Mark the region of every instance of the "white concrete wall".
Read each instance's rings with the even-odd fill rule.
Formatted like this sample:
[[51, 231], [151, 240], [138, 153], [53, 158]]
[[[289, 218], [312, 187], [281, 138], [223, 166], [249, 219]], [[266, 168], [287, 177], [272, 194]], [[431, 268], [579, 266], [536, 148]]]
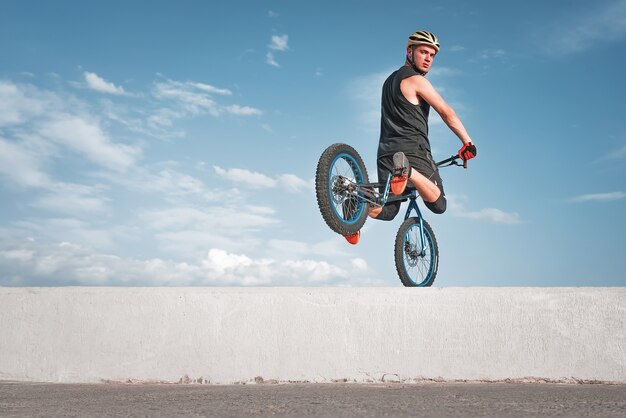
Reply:
[[61, 382], [142, 381], [178, 382], [183, 376], [211, 383], [248, 382], [259, 376], [266, 380], [324, 382], [345, 379], [356, 382], [437, 379], [498, 380], [530, 377], [562, 380], [626, 381], [626, 288], [443, 288], [421, 289], [389, 288], [0, 288], [0, 380]]

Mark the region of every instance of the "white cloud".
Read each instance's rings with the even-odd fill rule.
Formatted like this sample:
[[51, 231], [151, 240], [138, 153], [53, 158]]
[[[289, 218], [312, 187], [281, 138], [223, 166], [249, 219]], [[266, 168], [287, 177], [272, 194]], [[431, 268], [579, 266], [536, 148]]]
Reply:
[[195, 228], [202, 231], [216, 231], [230, 232], [230, 236], [242, 234], [251, 229], [256, 229], [274, 224], [278, 221], [273, 218], [274, 210], [270, 208], [255, 206], [248, 208], [245, 213], [235, 207], [221, 206], [212, 206], [201, 208], [186, 206], [161, 209], [153, 209], [144, 211], [139, 217], [149, 229], [154, 229], [159, 231], [168, 230], [179, 230], [187, 228]]
[[123, 88], [105, 80], [101, 77], [94, 73], [90, 72], [84, 72], [84, 77], [88, 87], [91, 89], [99, 92], [117, 95], [125, 95], [126, 93]]
[[351, 261], [352, 265], [352, 268], [357, 271], [367, 271], [369, 268], [367, 263], [366, 260], [360, 258], [356, 258]]
[[14, 250], [8, 250], [0, 251], [0, 258], [3, 258], [7, 260], [13, 260], [19, 262], [29, 262], [33, 259], [34, 251], [30, 250], [22, 249], [16, 249]]
[[195, 196], [207, 201], [213, 201], [219, 199], [219, 192], [208, 188], [202, 180], [185, 173], [170, 168], [162, 170], [155, 174], [147, 172], [143, 175], [138, 177], [133, 188], [147, 189], [169, 196]]
[[[176, 206], [192, 204], [201, 206], [215, 203], [223, 200], [224, 190], [209, 187], [202, 179], [179, 170], [176, 163], [159, 163], [144, 167], [138, 166], [127, 172], [102, 172], [91, 173], [92, 177], [98, 179], [117, 191], [126, 191], [135, 196], [142, 196], [148, 198], [153, 202], [155, 198], [159, 201]], [[229, 201], [237, 201], [241, 200], [241, 194], [236, 190], [229, 190]]]
[[[99, 120], [89, 116], [90, 110], [87, 104], [72, 96], [42, 90], [30, 85], [20, 85], [2, 81], [0, 85], [0, 107], [5, 106], [14, 113], [5, 112], [5, 117], [0, 116], [5, 122], [10, 121], [0, 140], [0, 173], [17, 185], [24, 187], [37, 188], [47, 191], [48, 195], [39, 197], [35, 205], [42, 208], [61, 208], [63, 199], [67, 202], [81, 203], [93, 209], [100, 208], [103, 200], [86, 194], [82, 186], [65, 182], [56, 181], [45, 171], [60, 161], [67, 162], [66, 157], [75, 153], [103, 167], [118, 171], [124, 171], [136, 163], [141, 151], [138, 147], [113, 142], [101, 126]], [[69, 172], [69, 166], [65, 165], [64, 171]]]
[[168, 108], [160, 108], [150, 119], [151, 122], [162, 126], [171, 126], [174, 119], [182, 118], [188, 116], [196, 116], [205, 114], [209, 114], [215, 117], [219, 117], [224, 112], [238, 116], [262, 115], [262, 111], [258, 109], [248, 106], [242, 106], [237, 104], [227, 105], [219, 104], [212, 95], [229, 96], [233, 95], [230, 90], [218, 88], [207, 84], [195, 82], [181, 82], [168, 79], [155, 83], [153, 90], [153, 96], [162, 101], [172, 101], [176, 102], [176, 108], [172, 109]]
[[459, 217], [477, 220], [481, 220], [490, 222], [494, 223], [509, 224], [517, 224], [521, 223], [521, 219], [518, 213], [514, 212], [505, 212], [499, 209], [493, 208], [486, 208], [481, 210], [472, 212], [462, 212], [456, 213], [456, 216]]
[[292, 174], [282, 174], [275, 178], [270, 177], [264, 174], [244, 169], [237, 168], [227, 169], [217, 166], [213, 166], [215, 173], [224, 178], [236, 184], [248, 186], [254, 188], [270, 188], [281, 187], [290, 192], [297, 192], [308, 188], [312, 188], [312, 182], [308, 182]]
[[221, 248], [227, 251], [241, 252], [250, 251], [256, 252], [262, 245], [262, 241], [259, 237], [259, 228], [239, 229], [238, 225], [234, 225], [232, 230], [220, 229], [209, 229], [204, 225], [200, 228], [190, 226], [183, 229], [171, 230], [155, 233], [153, 238], [158, 249], [168, 257], [173, 257], [176, 259], [191, 262], [206, 254], [207, 248]]
[[40, 168], [41, 162], [39, 156], [35, 154], [30, 150], [16, 143], [8, 141], [0, 137], [0, 173], [10, 179], [16, 184], [20, 186], [31, 187], [44, 187], [51, 184], [51, 180]]
[[298, 241], [278, 239], [271, 239], [267, 244], [267, 249], [272, 253], [280, 254], [284, 256], [292, 257], [297, 256], [301, 256], [305, 254], [310, 254], [311, 250], [310, 245], [306, 243]]
[[21, 86], [10, 82], [0, 81], [0, 127], [14, 125], [22, 123], [26, 120], [35, 115], [41, 114], [48, 105], [52, 97], [48, 94], [42, 94], [30, 86]]
[[222, 89], [203, 83], [191, 82], [187, 84], [197, 88], [198, 89], [206, 92], [209, 93], [221, 95], [225, 95], [229, 96], [233, 94], [232, 93], [231, 91], [227, 89]]
[[155, 83], [153, 94], [157, 99], [164, 100], [172, 100], [177, 102], [185, 109], [187, 114], [196, 115], [204, 113], [208, 113], [214, 116], [218, 116], [220, 112], [218, 105], [207, 92], [197, 88], [193, 83], [183, 83], [170, 80], [166, 80], [168, 81]]
[[[177, 139], [185, 137], [185, 132], [179, 127], [173, 127], [174, 123], [174, 119], [183, 118], [184, 112], [172, 109], [160, 108], [161, 103], [155, 103], [150, 101], [144, 102], [138, 100], [133, 104], [115, 102], [109, 98], [104, 99], [100, 99], [98, 113], [108, 126], [119, 125], [126, 130], [126, 134], [130, 134], [134, 137], [146, 137], [162, 139]], [[139, 93], [134, 96], [139, 99], [145, 98], [145, 94]]]
[[[31, 211], [7, 219], [0, 229], [0, 281], [4, 284], [220, 284], [351, 284], [351, 272], [358, 271], [367, 276], [367, 263], [350, 258], [338, 265], [312, 258], [335, 256], [328, 245], [291, 244], [292, 249], [308, 247], [308, 251], [292, 251], [290, 256], [274, 256], [262, 234], [282, 223], [274, 209], [259, 202], [248, 205], [245, 194], [236, 188], [240, 185], [259, 188], [274, 188], [294, 192], [312, 188], [312, 182], [291, 174], [267, 175], [249, 170], [213, 168], [217, 174], [236, 182], [227, 184], [228, 200], [223, 200], [224, 190], [211, 189], [200, 178], [178, 168], [184, 164], [173, 161], [145, 163], [144, 148], [118, 141], [141, 128], [148, 128], [149, 116], [158, 116], [151, 122], [164, 127], [177, 118], [197, 114], [260, 115], [261, 111], [252, 107], [221, 102], [233, 94], [229, 90], [202, 83], [162, 80], [155, 84], [152, 97], [137, 95], [148, 104], [136, 110], [118, 107], [113, 96], [93, 104], [61, 92], [52, 92], [5, 82], [0, 97], [12, 103], [5, 108], [0, 139], [0, 175], [12, 185], [30, 189], [19, 204]], [[6, 239], [13, 233], [33, 240]], [[198, 170], [193, 162], [184, 166], [189, 170]]]
[[155, 111], [155, 113], [148, 118], [148, 124], [152, 126], [156, 126], [157, 125], [163, 127], [172, 127], [175, 119], [179, 119], [184, 117], [186, 115], [182, 112], [171, 109], [163, 108]]
[[228, 113], [236, 115], [241, 115], [245, 116], [254, 115], [261, 115], [262, 111], [258, 109], [247, 106], [231, 105], [230, 106], [226, 106], [225, 109]]
[[[342, 265], [336, 265], [323, 261], [308, 259], [301, 260], [251, 257], [245, 254], [229, 252], [219, 248], [212, 248], [202, 257], [192, 262], [175, 262], [157, 258], [142, 260], [95, 252], [86, 247], [66, 242], [47, 244], [32, 239], [13, 242], [2, 239], [0, 243], [0, 270], [3, 274], [0, 278], [0, 285], [35, 285], [58, 284], [95, 285], [227, 285], [259, 286], [272, 285], [371, 285], [374, 281], [366, 276], [369, 270], [366, 262], [361, 259], [348, 260]], [[355, 270], [359, 273], [356, 279]]]
[[626, 198], [626, 193], [620, 191], [618, 192], [599, 193], [591, 194], [586, 194], [575, 197], [569, 200], [572, 202], [591, 202], [589, 201], [598, 202], [607, 202], [621, 200]]
[[484, 60], [486, 60], [503, 59], [506, 55], [506, 51], [502, 49], [485, 49], [487, 50], [482, 50], [480, 53], [480, 58]]
[[273, 53], [269, 52], [266, 55], [266, 63], [270, 65], [278, 68], [280, 67], [279, 63], [275, 60]]
[[82, 185], [67, 183], [56, 183], [47, 187], [46, 193], [36, 198], [32, 204], [33, 206], [55, 212], [76, 215], [92, 215], [105, 213], [108, 210], [106, 206], [108, 199], [102, 195], [103, 191], [102, 187], [91, 187]]
[[288, 44], [288, 35], [272, 35], [270, 43], [268, 46], [269, 50], [266, 55], [266, 63], [272, 66], [279, 68], [280, 64], [276, 60], [273, 51], [284, 52], [289, 49]]
[[123, 144], [114, 143], [102, 129], [96, 120], [88, 120], [80, 116], [65, 114], [57, 114], [54, 118], [43, 123], [39, 129], [39, 135], [50, 139], [71, 149], [85, 156], [92, 161], [102, 166], [119, 171], [124, 171], [135, 163], [140, 153], [138, 148]]
[[562, 54], [579, 53], [597, 45], [620, 41], [626, 38], [626, 0], [618, 0], [602, 4], [598, 4], [592, 8], [584, 7], [571, 16], [560, 17], [556, 26], [554, 33], [542, 33], [541, 44], [549, 53]]
[[247, 185], [254, 188], [272, 188], [276, 186], [276, 180], [263, 174], [245, 169], [236, 168], [230, 169], [224, 169], [218, 166], [214, 166], [215, 172], [220, 176], [237, 184]]
[[278, 183], [287, 190], [290, 191], [295, 192], [308, 189], [313, 189], [314, 185], [312, 181], [308, 182], [292, 174], [284, 174], [278, 177]]
[[[245, 268], [249, 267], [253, 264], [253, 260], [244, 255], [229, 254], [225, 251], [217, 249], [211, 249], [208, 253], [206, 260], [203, 260], [203, 264], [210, 269], [214, 270], [220, 274], [224, 274], [228, 270], [233, 270], [239, 268]], [[269, 260], [261, 260], [259, 264], [268, 264], [272, 262]]]
[[454, 216], [462, 218], [501, 224], [519, 224], [523, 222], [520, 215], [516, 212], [508, 212], [495, 208], [486, 208], [476, 211], [466, 210], [464, 203], [467, 199], [465, 196], [451, 195], [447, 195], [448, 209]]
[[379, 132], [380, 126], [380, 103], [383, 83], [386, 79], [395, 69], [389, 69], [385, 71], [362, 76], [356, 78], [347, 84], [347, 94], [352, 100], [354, 104], [359, 127], [368, 132], [373, 134]]
[[279, 223], [272, 208], [253, 205], [249, 205], [242, 209], [242, 205], [237, 202], [230, 203], [226, 205], [210, 205], [199, 207], [190, 205], [165, 208], [154, 208], [141, 211], [135, 224], [139, 225], [149, 234], [160, 249], [168, 254], [174, 254], [185, 259], [192, 257], [198, 257], [210, 247], [219, 247], [234, 251], [248, 250], [259, 247], [260, 243], [258, 236], [260, 232]]
[[286, 51], [289, 49], [288, 46], [288, 35], [284, 34], [286, 35], [273, 35], [271, 38], [271, 42], [268, 46], [271, 50], [282, 51]]
[[[185, 200], [201, 203], [215, 201], [217, 192], [208, 188], [201, 180], [172, 168], [142, 167], [139, 160], [142, 152], [140, 147], [114, 142], [101, 121], [90, 115], [93, 110], [86, 104], [71, 96], [64, 96], [60, 93], [51, 93], [32, 86], [4, 83], [3, 98], [19, 111], [17, 117], [10, 117], [13, 125], [6, 127], [0, 135], [0, 180], [6, 180], [11, 186], [31, 189], [24, 204], [52, 213], [61, 213], [84, 218], [107, 214], [110, 210], [107, 184], [115, 185], [116, 193], [135, 192], [176, 203]], [[63, 175], [83, 184], [57, 180], [52, 173], [61, 165]], [[29, 110], [25, 106], [33, 103], [33, 109]], [[81, 159], [93, 164], [82, 165]], [[103, 183], [93, 186], [94, 180]], [[210, 91], [207, 86], [199, 86]], [[85, 175], [85, 168], [90, 171]]]
[[[125, 237], [124, 228], [116, 225], [99, 226], [95, 226], [87, 219], [82, 220], [74, 217], [62, 217], [58, 218], [53, 217], [41, 219], [27, 219], [14, 223], [11, 231], [2, 231], [5, 239], [12, 238], [7, 243], [12, 241], [14, 246], [19, 241], [18, 237], [22, 236], [35, 237], [39, 240], [51, 240], [55, 242], [71, 242], [77, 245], [94, 250], [114, 250], [120, 238]], [[102, 214], [98, 213], [95, 215], [99, 216]]]

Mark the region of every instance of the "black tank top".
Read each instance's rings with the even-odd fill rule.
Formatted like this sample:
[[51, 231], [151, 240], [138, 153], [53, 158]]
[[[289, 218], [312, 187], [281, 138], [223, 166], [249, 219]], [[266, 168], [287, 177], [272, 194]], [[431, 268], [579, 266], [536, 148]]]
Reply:
[[430, 106], [426, 101], [421, 100], [419, 105], [412, 104], [404, 97], [400, 89], [400, 82], [409, 76], [421, 75], [409, 66], [403, 66], [390, 75], [383, 84], [381, 104], [381, 126], [378, 153], [378, 157], [394, 154], [396, 152], [401, 151], [407, 154], [418, 154], [420, 146], [430, 150], [430, 146], [428, 138], [428, 118]]

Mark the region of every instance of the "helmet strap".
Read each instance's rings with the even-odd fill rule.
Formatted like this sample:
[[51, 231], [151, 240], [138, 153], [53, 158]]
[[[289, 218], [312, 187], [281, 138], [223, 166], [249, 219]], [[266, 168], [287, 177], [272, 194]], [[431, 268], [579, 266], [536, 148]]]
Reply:
[[411, 47], [411, 52], [409, 56], [407, 58], [408, 63], [410, 63], [412, 68], [419, 74], [423, 76], [427, 75], [426, 74], [419, 70], [416, 65], [413, 57], [415, 49], [413, 45]]

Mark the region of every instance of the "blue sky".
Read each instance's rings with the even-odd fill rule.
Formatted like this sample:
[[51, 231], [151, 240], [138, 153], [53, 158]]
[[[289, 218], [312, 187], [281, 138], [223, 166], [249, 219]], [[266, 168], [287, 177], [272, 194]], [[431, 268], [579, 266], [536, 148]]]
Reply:
[[[190, 1], [108, 2], [4, 0], [0, 6], [0, 285], [161, 285], [400, 286], [393, 263], [393, 242], [401, 217], [391, 222], [367, 221], [360, 245], [351, 246], [323, 224], [313, 192], [315, 166], [320, 153], [331, 143], [344, 142], [357, 148], [374, 178], [379, 124], [380, 88], [385, 77], [403, 63], [405, 38], [416, 29], [427, 29], [438, 35], [442, 49], [428, 78], [459, 115], [480, 151], [468, 170], [448, 168], [441, 171], [450, 207], [443, 216], [424, 211], [438, 238], [441, 262], [435, 286], [626, 286], [623, 259], [626, 252], [626, 138], [625, 132], [626, 0], [530, 2], [452, 1], [424, 2], [407, 9], [407, 2]], [[431, 138], [435, 158], [444, 159], [458, 150], [460, 142], [432, 111]]]

